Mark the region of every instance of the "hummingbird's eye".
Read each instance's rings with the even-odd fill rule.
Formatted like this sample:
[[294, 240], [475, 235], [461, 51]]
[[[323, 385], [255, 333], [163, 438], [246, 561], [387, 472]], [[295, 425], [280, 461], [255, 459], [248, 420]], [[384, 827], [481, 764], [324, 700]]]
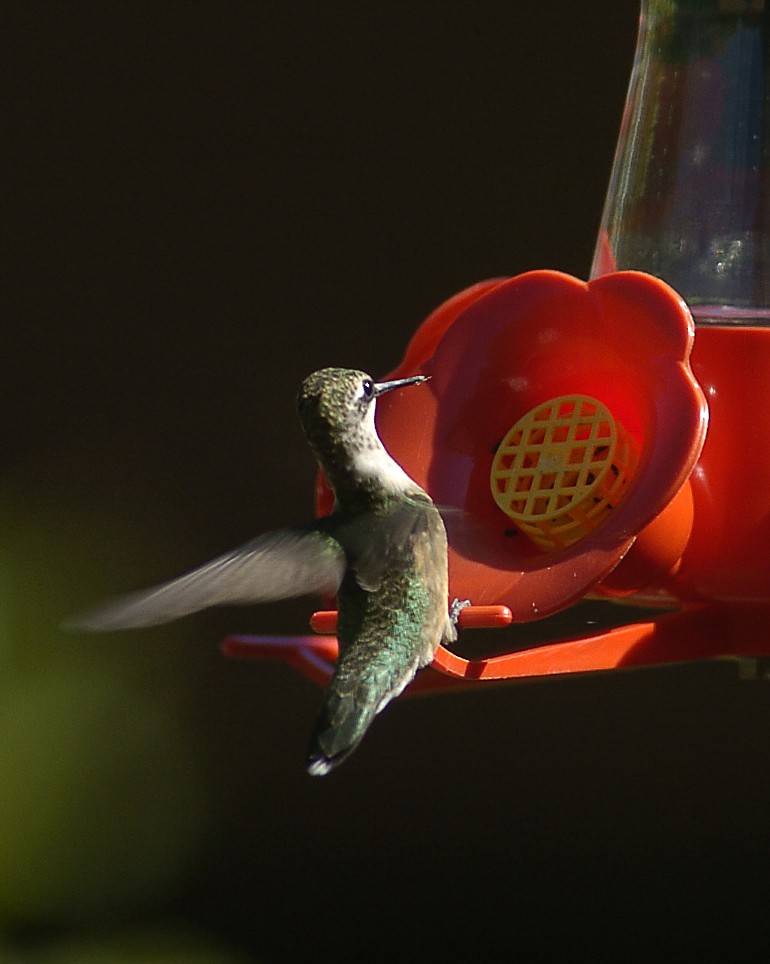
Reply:
[[373, 397], [374, 393], [374, 382], [370, 379], [365, 379], [362, 385], [363, 393], [363, 398], [369, 399]]

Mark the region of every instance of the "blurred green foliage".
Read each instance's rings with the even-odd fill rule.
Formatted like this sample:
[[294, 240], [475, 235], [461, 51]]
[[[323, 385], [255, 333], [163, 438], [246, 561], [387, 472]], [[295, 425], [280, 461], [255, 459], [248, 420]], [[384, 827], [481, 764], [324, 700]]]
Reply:
[[61, 619], [121, 583], [141, 580], [153, 566], [173, 566], [183, 538], [171, 531], [166, 475], [128, 446], [105, 444], [95, 460], [80, 460], [74, 448], [44, 450], [19, 465], [0, 484], [0, 660], [0, 923], [17, 929], [32, 924], [71, 925], [153, 906], [167, 898], [194, 862], [207, 827], [206, 787], [190, 716], [190, 693], [196, 674], [184, 644], [190, 630], [178, 625], [156, 633], [106, 637], [74, 635], [61, 630]]

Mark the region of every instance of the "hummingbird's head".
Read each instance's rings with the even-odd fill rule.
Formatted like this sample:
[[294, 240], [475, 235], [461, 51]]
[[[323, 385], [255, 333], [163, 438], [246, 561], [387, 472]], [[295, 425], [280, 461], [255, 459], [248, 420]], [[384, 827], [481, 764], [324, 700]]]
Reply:
[[391, 390], [425, 381], [428, 376], [418, 376], [377, 383], [364, 371], [336, 368], [327, 368], [315, 372], [305, 379], [297, 393], [297, 410], [306, 436], [327, 474], [334, 474], [334, 463], [343, 462], [350, 466], [354, 465], [361, 454], [383, 449], [375, 429], [374, 416], [377, 397]]

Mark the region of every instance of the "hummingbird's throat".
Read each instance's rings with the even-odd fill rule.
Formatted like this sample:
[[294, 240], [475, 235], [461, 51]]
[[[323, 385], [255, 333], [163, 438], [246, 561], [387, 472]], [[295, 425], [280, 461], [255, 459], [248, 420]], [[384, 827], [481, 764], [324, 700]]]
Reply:
[[316, 451], [319, 463], [340, 504], [347, 504], [361, 501], [362, 497], [367, 501], [375, 501], [380, 498], [410, 493], [420, 489], [417, 485], [388, 453], [377, 437], [373, 439], [367, 439], [364, 444], [353, 446], [337, 445], [325, 452]]

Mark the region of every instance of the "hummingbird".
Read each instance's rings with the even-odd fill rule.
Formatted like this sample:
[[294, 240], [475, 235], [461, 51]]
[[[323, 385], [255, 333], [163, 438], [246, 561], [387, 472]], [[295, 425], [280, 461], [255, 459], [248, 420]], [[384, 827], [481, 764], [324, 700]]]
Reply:
[[311, 775], [325, 775], [354, 752], [376, 715], [409, 684], [419, 669], [431, 662], [439, 644], [456, 640], [455, 621], [448, 607], [447, 538], [442, 516], [430, 497], [389, 454], [376, 432], [375, 420], [376, 400], [387, 392], [424, 383], [429, 376], [421, 375], [376, 383], [365, 371], [326, 367], [305, 378], [296, 396], [297, 411], [304, 434], [336, 498], [332, 513], [306, 524], [270, 532], [178, 578], [107, 603], [73, 622], [74, 628], [95, 631], [145, 627], [158, 624], [216, 605], [254, 603], [316, 593], [337, 596], [339, 656], [310, 739], [307, 767]]

